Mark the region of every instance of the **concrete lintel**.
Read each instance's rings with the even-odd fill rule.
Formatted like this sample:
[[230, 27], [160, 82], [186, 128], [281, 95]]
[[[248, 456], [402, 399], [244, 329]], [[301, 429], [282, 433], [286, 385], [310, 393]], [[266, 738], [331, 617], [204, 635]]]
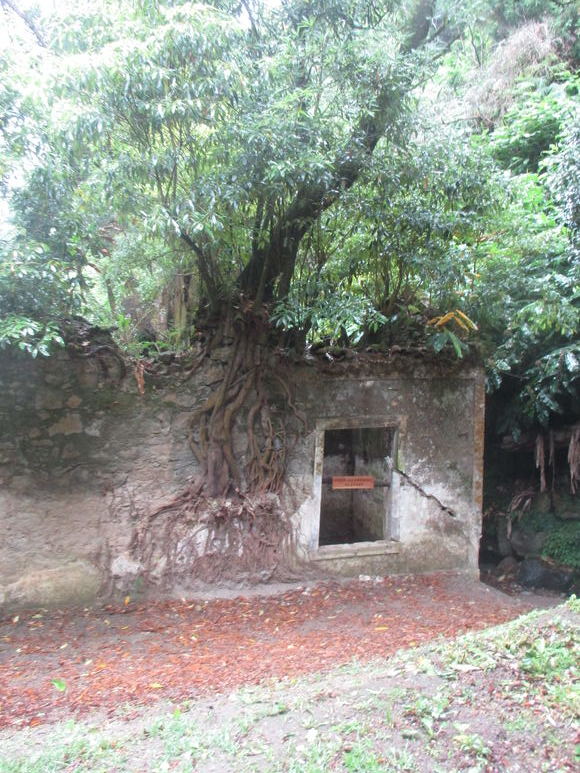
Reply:
[[320, 418], [316, 420], [316, 430], [321, 431], [339, 429], [347, 429], [388, 428], [399, 429], [401, 425], [406, 423], [406, 417], [399, 415], [386, 415], [363, 415]]

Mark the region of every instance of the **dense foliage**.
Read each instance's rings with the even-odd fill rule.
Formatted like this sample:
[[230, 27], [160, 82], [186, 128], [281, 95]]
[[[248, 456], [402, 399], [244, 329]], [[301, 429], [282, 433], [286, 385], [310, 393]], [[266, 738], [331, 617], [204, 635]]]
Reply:
[[233, 308], [267, 315], [285, 346], [325, 340], [333, 345], [426, 346], [463, 356], [473, 343], [487, 360], [490, 388], [503, 390], [505, 401], [498, 429], [513, 432], [577, 415], [579, 407], [580, 126], [578, 122], [577, 15], [574, 3], [503, 2], [286, 0], [266, 4], [258, 0], [71, 2], [50, 13], [20, 12], [20, 26], [0, 55], [0, 176], [11, 214], [0, 235], [0, 342], [44, 354], [59, 338], [58, 317], [78, 312], [119, 329], [124, 341], [157, 338], [159, 346], [187, 346], [200, 322], [223, 317]]

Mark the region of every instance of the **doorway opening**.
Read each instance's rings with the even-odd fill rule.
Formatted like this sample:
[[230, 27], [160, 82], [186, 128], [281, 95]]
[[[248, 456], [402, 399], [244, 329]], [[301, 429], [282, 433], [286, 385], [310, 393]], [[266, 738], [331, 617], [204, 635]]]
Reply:
[[329, 429], [325, 431], [319, 538], [319, 546], [335, 545], [387, 540], [393, 451], [395, 440], [395, 427], [358, 427], [341, 429]]

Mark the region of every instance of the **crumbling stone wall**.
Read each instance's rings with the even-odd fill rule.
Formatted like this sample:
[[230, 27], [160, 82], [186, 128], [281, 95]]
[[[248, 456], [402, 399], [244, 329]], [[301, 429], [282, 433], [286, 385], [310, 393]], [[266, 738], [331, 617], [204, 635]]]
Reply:
[[[33, 360], [18, 353], [0, 352], [0, 603], [7, 606], [88, 603], [113, 591], [137, 593], [143, 588], [142, 568], [130, 548], [135, 524], [181, 491], [197, 468], [187, 440], [190, 415], [219, 383], [229, 352], [217, 349], [190, 378], [185, 378], [183, 365], [174, 361], [158, 367], [156, 375], [146, 375], [145, 394], [141, 395], [133, 371], [120, 368], [114, 356], [72, 357], [63, 351], [48, 359]], [[371, 355], [346, 363], [301, 362], [286, 368], [298, 409], [305, 417], [305, 426], [292, 417], [298, 438], [290, 453], [287, 481], [280, 503], [293, 517], [296, 558], [325, 572], [372, 573], [450, 569], [476, 570], [480, 529], [483, 396], [481, 373], [476, 367], [450, 370], [411, 358], [394, 361]], [[398, 472], [392, 477], [390, 533], [381, 544], [366, 543], [358, 550], [320, 551], [318, 545], [321, 462], [320, 442], [325, 427], [359, 421], [361, 426], [386, 419], [398, 429]], [[192, 549], [203, 553], [205, 543], [201, 537]], [[148, 576], [149, 590], [156, 577]], [[243, 454], [243, 436], [237, 444]]]

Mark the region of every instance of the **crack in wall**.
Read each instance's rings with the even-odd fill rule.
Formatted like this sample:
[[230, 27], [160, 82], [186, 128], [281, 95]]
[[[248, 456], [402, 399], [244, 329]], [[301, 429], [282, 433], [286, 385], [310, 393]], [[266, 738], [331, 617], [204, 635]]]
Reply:
[[393, 471], [400, 475], [404, 479], [425, 498], [433, 500], [440, 508], [443, 511], [451, 517], [456, 518], [457, 514], [452, 509], [445, 505], [434, 495], [426, 491], [407, 474], [398, 468], [393, 466]]

